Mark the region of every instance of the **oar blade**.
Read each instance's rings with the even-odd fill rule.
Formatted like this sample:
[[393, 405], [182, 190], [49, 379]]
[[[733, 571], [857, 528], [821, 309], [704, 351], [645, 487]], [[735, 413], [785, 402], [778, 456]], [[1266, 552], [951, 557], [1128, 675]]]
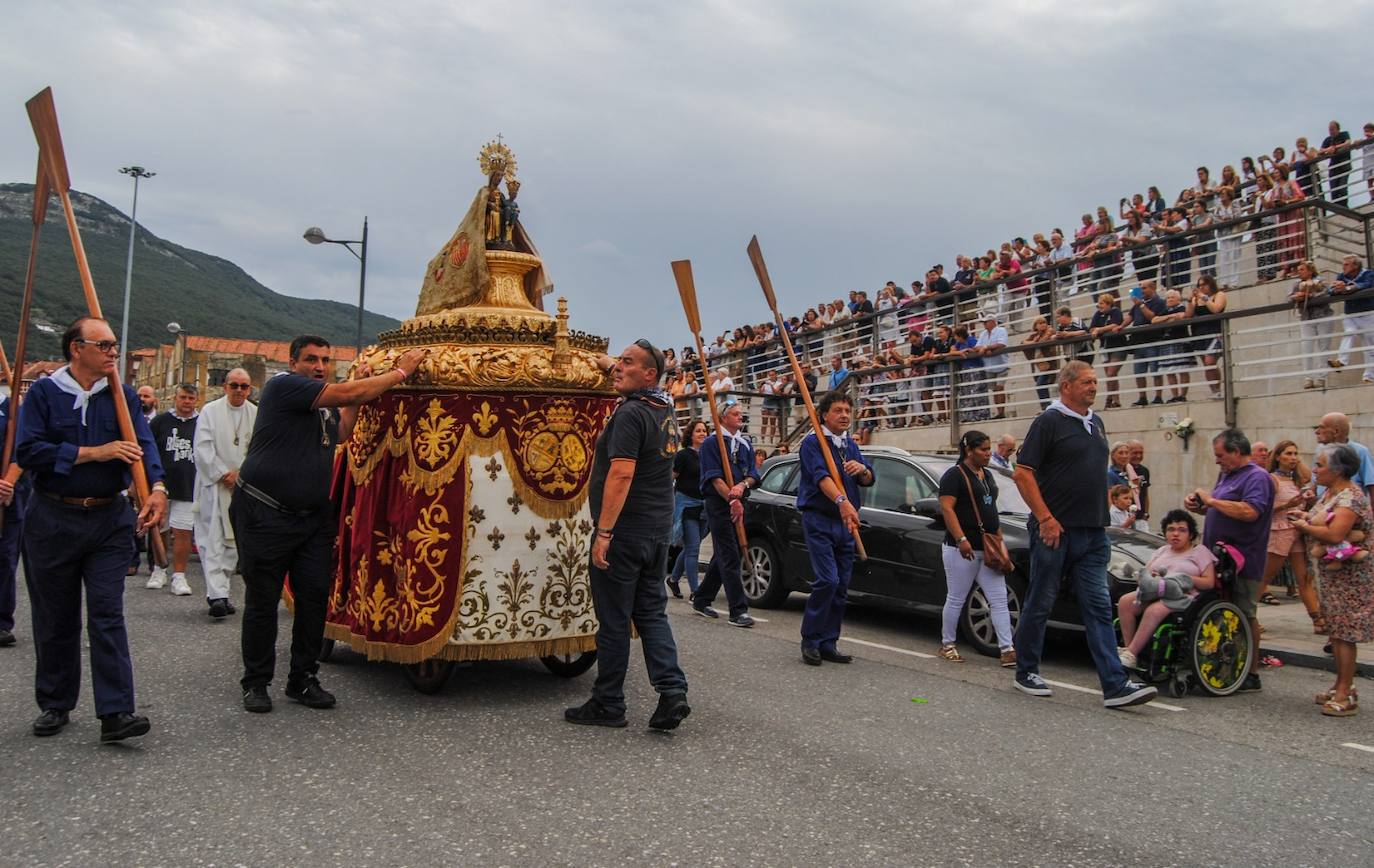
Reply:
[[701, 330], [700, 317], [690, 260], [678, 260], [670, 263], [680, 294], [690, 330], [694, 334], [699, 334]]
[[51, 87], [45, 88], [27, 102], [26, 107], [40, 150], [40, 160], [53, 187], [61, 191], [70, 190], [70, 181]]
[[52, 189], [40, 155], [37, 168], [32, 213], [32, 222], [35, 227], [41, 226], [45, 220]]
[[747, 248], [749, 258], [752, 264], [765, 296], [770, 309], [776, 313], [778, 309], [776, 297], [758, 241], [757, 236], [752, 236]]

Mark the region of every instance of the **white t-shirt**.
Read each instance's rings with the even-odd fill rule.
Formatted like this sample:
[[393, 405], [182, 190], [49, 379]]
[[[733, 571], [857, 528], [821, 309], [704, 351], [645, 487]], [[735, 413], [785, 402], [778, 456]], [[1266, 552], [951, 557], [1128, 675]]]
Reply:
[[[982, 329], [976, 336], [976, 345], [980, 347], [997, 344], [1007, 346], [1009, 341], [1006, 327], [996, 326], [992, 330]], [[996, 372], [1005, 371], [1009, 366], [1009, 356], [1005, 352], [992, 355], [984, 357], [984, 369]]]

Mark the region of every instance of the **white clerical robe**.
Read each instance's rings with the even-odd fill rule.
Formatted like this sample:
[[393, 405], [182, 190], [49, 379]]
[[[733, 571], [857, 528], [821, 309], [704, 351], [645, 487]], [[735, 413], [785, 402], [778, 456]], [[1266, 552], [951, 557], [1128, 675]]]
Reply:
[[218, 481], [229, 471], [239, 469], [246, 455], [257, 412], [257, 406], [247, 401], [239, 408], [230, 407], [226, 396], [207, 403], [202, 409], [196, 429], [193, 449], [197, 473], [196, 502], [196, 535], [206, 579], [208, 599], [228, 598], [229, 579], [238, 563], [233, 530], [229, 515], [229, 506], [233, 492]]

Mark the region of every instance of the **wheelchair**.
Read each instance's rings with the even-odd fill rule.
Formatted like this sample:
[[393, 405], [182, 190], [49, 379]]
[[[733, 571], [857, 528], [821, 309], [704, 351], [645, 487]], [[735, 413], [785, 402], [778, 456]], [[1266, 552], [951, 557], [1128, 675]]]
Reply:
[[1216, 544], [1212, 553], [1217, 557], [1216, 572], [1219, 587], [1199, 593], [1184, 611], [1171, 613], [1155, 630], [1149, 642], [1137, 658], [1137, 672], [1147, 683], [1167, 683], [1167, 691], [1173, 698], [1182, 697], [1194, 686], [1213, 696], [1228, 696], [1238, 691], [1249, 669], [1252, 640], [1251, 623], [1231, 600], [1231, 591], [1237, 571], [1236, 563], [1226, 545]]

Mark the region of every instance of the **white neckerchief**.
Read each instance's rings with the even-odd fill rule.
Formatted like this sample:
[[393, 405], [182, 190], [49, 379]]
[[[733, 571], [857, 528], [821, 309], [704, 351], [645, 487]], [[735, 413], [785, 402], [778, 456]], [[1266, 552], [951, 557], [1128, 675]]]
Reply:
[[69, 373], [69, 365], [60, 368], [50, 376], [59, 389], [75, 398], [72, 410], [80, 410], [83, 428], [86, 424], [86, 411], [90, 398], [108, 387], [108, 378], [104, 377], [99, 378], [90, 390], [84, 390]]
[[1083, 424], [1087, 432], [1095, 436], [1096, 432], [1092, 423], [1093, 417], [1093, 412], [1090, 407], [1085, 415], [1081, 415], [1064, 404], [1060, 400], [1056, 399], [1051, 403], [1047, 409], [1052, 410], [1056, 410], [1065, 415], [1078, 420]]
[[741, 446], [748, 446], [749, 442], [741, 432], [732, 433], [722, 428], [721, 431], [728, 443], [728, 449], [731, 459], [735, 459]]
[[843, 456], [847, 454], [847, 445], [849, 441], [849, 435], [848, 430], [837, 435], [826, 429], [825, 432], [827, 438]]

